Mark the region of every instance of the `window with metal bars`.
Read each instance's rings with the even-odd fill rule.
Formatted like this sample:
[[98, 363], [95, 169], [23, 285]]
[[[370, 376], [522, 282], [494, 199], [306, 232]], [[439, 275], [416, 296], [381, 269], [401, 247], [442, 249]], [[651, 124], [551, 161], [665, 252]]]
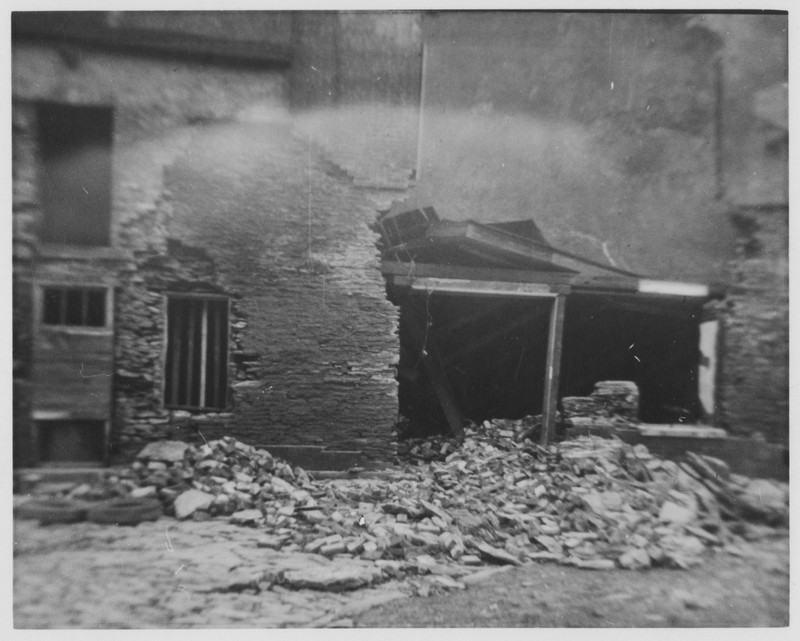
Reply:
[[228, 331], [228, 299], [180, 295], [169, 295], [167, 301], [167, 335], [165, 377], [165, 405], [169, 407], [192, 409], [222, 409], [226, 407], [227, 389]]
[[42, 322], [46, 325], [76, 326], [89, 327], [106, 327], [106, 290], [98, 288], [48, 286], [43, 288]]

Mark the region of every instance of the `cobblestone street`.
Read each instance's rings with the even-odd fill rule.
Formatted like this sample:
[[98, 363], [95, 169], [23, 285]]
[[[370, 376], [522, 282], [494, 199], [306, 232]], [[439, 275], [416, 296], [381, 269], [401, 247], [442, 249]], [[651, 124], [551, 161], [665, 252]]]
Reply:
[[788, 540], [781, 538], [740, 546], [739, 556], [716, 554], [689, 571], [668, 570], [595, 572], [545, 563], [528, 563], [517, 569], [490, 570], [485, 580], [461, 590], [440, 592], [427, 598], [411, 597], [410, 585], [397, 579], [366, 589], [339, 593], [289, 589], [267, 582], [279, 572], [328, 562], [318, 555], [258, 548], [263, 530], [230, 525], [220, 520], [197, 522], [165, 518], [133, 527], [104, 526], [88, 523], [40, 527], [34, 521], [16, 520], [14, 527], [14, 625], [16, 629], [269, 628], [352, 627], [545, 627], [780, 626], [788, 624], [789, 601]]
[[284, 589], [277, 585], [263, 591], [258, 586], [267, 577], [288, 570], [328, 562], [318, 555], [282, 552], [256, 547], [262, 532], [217, 521], [195, 522], [166, 518], [132, 527], [103, 526], [90, 523], [41, 527], [31, 520], [14, 522], [14, 624], [16, 628], [153, 628], [232, 627], [265, 628], [349, 625], [346, 620], [377, 604], [405, 596], [397, 582], [384, 583], [372, 589], [338, 593]]

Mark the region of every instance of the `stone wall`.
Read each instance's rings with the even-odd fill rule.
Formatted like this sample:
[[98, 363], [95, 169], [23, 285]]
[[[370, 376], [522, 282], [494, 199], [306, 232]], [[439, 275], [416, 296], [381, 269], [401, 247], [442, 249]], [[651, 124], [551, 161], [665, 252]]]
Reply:
[[[112, 246], [121, 260], [110, 275], [116, 280], [113, 460], [127, 459], [149, 440], [165, 437], [199, 440], [229, 433], [255, 445], [288, 444], [358, 451], [369, 460], [386, 459], [390, 454], [391, 429], [397, 406], [392, 364], [396, 358], [395, 309], [385, 298], [372, 224], [376, 202], [387, 200], [379, 191], [355, 188], [352, 177], [326, 159], [307, 135], [296, 136], [286, 110], [286, 81], [281, 73], [251, 68], [240, 69], [117, 54], [71, 46], [69, 56], [56, 47], [18, 41], [14, 48], [14, 208], [16, 236], [35, 239], [41, 215], [37, 204], [34, 100], [45, 99], [78, 104], [113, 104], [115, 109]], [[190, 414], [163, 408], [163, 365], [167, 292], [180, 291], [215, 293], [230, 296], [229, 406], [226, 412]], [[26, 403], [15, 394], [15, 414], [22, 420], [28, 413]], [[68, 262], [49, 261], [48, 270], [73, 270]], [[24, 334], [15, 333], [20, 355], [24, 353]], [[15, 433], [28, 429], [15, 424]]]
[[416, 105], [419, 97], [421, 66], [421, 15], [414, 12], [321, 12], [295, 12], [292, 35], [293, 61], [291, 76], [291, 97], [293, 107], [301, 109], [337, 104], [368, 103]]
[[419, 187], [421, 204], [434, 205], [442, 218], [490, 222], [532, 218], [553, 245], [597, 261], [659, 277], [685, 279], [722, 278], [735, 241], [724, 212], [715, 209], [715, 61], [720, 44], [716, 34], [688, 25], [688, 16], [656, 14], [492, 13], [444, 12], [423, 17], [425, 52]]
[[731, 285], [722, 319], [721, 364], [719, 378], [720, 415], [725, 426], [733, 433], [745, 436], [759, 436], [771, 441], [787, 444], [789, 439], [789, 324], [788, 209], [780, 207], [766, 208], [742, 208], [731, 215], [738, 232], [737, 257], [731, 264]]
[[[385, 298], [373, 231], [369, 227], [376, 213], [368, 193], [355, 188], [339, 168], [327, 162], [308, 139], [294, 136], [285, 123], [214, 124], [196, 131], [186, 153], [171, 166], [166, 177], [173, 210], [169, 233], [192, 246], [204, 247], [213, 258], [229, 292], [236, 294], [244, 328], [233, 358], [248, 369], [233, 386], [236, 434], [257, 445], [284, 444], [327, 446], [332, 449], [361, 450], [374, 457], [387, 455], [397, 405], [392, 365], [396, 359], [395, 309]], [[215, 433], [211, 424], [203, 430]]]

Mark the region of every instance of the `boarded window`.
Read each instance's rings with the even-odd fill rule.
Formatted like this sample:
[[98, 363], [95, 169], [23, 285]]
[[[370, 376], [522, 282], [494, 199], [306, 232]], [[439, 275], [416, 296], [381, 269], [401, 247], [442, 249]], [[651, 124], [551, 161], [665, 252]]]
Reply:
[[109, 107], [77, 106], [43, 102], [37, 104], [38, 140], [41, 164], [39, 183], [39, 195], [44, 216], [41, 237], [44, 242], [77, 245], [100, 246], [109, 245], [111, 204], [113, 111]]
[[165, 374], [165, 405], [178, 408], [205, 409], [222, 409], [226, 407], [227, 377], [228, 299], [192, 297], [173, 295], [167, 299], [167, 350]]
[[71, 287], [57, 287], [49, 286], [43, 288], [42, 322], [46, 325], [56, 325], [94, 327], [104, 327], [106, 323], [106, 290], [95, 288]]

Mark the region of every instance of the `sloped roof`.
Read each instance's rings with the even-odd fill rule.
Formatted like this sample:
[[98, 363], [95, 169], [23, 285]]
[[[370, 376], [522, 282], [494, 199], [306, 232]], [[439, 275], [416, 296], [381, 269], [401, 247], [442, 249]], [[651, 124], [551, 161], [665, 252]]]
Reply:
[[602, 264], [555, 248], [546, 241], [533, 221], [514, 221], [506, 223], [484, 224], [470, 220], [458, 222], [438, 220], [433, 207], [403, 213], [387, 212], [378, 222], [384, 241], [382, 272], [389, 282], [395, 286], [434, 289], [468, 294], [521, 295], [539, 295], [545, 289], [550, 292], [559, 291], [610, 292], [680, 299], [701, 299], [720, 294], [703, 284], [650, 279], [629, 271]]
[[[502, 268], [581, 273], [585, 274], [639, 276], [631, 272], [606, 265], [557, 249], [547, 242], [533, 220], [524, 220], [485, 224], [473, 220], [459, 221], [439, 220], [432, 208], [425, 208], [429, 219], [426, 224], [407, 225], [402, 236], [395, 234], [384, 234], [385, 249], [384, 260], [390, 261], [426, 263], [470, 267], [497, 267]], [[402, 220], [415, 212], [405, 212], [392, 218]]]

